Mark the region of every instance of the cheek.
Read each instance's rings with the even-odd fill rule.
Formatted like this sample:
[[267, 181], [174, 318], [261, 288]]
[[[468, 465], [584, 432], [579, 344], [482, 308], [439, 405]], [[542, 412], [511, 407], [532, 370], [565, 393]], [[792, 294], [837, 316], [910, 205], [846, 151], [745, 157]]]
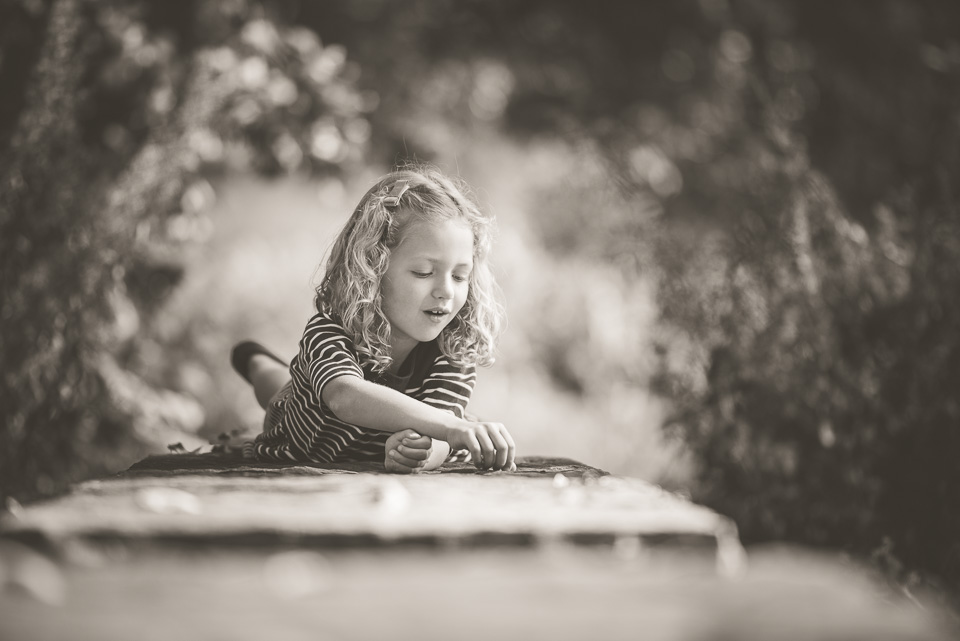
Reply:
[[393, 288], [389, 278], [385, 277], [381, 282], [380, 289], [380, 293], [381, 305], [387, 306], [392, 297]]
[[467, 299], [469, 295], [469, 286], [463, 286], [457, 293], [456, 300], [458, 307], [462, 309], [465, 304]]
[[384, 309], [385, 310], [394, 309], [396, 306], [402, 292], [402, 288], [397, 286], [399, 285], [391, 279], [385, 278], [381, 286], [381, 303]]
[[411, 281], [407, 279], [400, 278], [392, 281], [385, 280], [382, 286], [382, 298], [384, 307], [398, 308], [406, 304], [414, 304], [419, 303], [419, 299], [426, 295], [422, 289], [420, 281]]

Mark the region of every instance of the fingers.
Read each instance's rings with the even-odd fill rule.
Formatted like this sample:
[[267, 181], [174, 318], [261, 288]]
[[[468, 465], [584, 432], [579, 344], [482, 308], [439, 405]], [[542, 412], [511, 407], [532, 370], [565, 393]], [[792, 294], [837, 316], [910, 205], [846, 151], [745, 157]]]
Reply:
[[491, 468], [498, 470], [515, 470], [515, 444], [510, 434], [501, 423], [481, 423], [476, 433], [477, 440], [481, 450], [482, 458], [475, 458], [478, 467]]
[[490, 437], [496, 449], [495, 460], [492, 465], [496, 469], [503, 469], [506, 465], [508, 461], [509, 449], [508, 443], [499, 429], [496, 429], [496, 424], [490, 433]]
[[515, 454], [516, 447], [512, 437], [503, 425], [499, 423], [492, 423], [468, 422], [454, 439], [450, 441], [452, 447], [468, 449], [472, 459], [477, 468], [516, 471]]
[[422, 466], [424, 459], [414, 459], [406, 456], [395, 450], [390, 450], [387, 455], [394, 462], [414, 470]]
[[507, 444], [507, 453], [506, 462], [503, 468], [509, 471], [516, 471], [515, 459], [516, 447], [514, 440], [505, 427], [499, 423], [500, 433]]
[[385, 444], [386, 451], [387, 450], [395, 449], [405, 438], [419, 438], [420, 435], [411, 429], [406, 429], [394, 433], [389, 436]]
[[394, 451], [411, 460], [422, 461], [427, 459], [430, 455], [430, 449], [429, 445], [426, 449], [409, 447], [405, 445], [401, 444]]
[[402, 465], [390, 458], [384, 460], [384, 468], [386, 472], [400, 474], [413, 474], [417, 472], [419, 468], [413, 468]]
[[482, 424], [482, 429], [477, 430], [476, 437], [481, 449], [481, 458], [476, 459], [477, 466], [485, 468], [493, 465], [496, 457], [496, 449], [488, 432], [488, 424]]
[[402, 438], [402, 444], [408, 447], [419, 449], [429, 449], [432, 445], [432, 440], [430, 437], [413, 434], [415, 435]]
[[486, 424], [488, 428], [488, 435], [495, 449], [495, 459], [489, 462], [494, 469], [515, 471], [515, 444], [512, 437], [503, 425], [499, 423]]
[[483, 457], [479, 442], [474, 431], [471, 430], [461, 445], [469, 451], [472, 460], [477, 467], [481, 467], [482, 463]]

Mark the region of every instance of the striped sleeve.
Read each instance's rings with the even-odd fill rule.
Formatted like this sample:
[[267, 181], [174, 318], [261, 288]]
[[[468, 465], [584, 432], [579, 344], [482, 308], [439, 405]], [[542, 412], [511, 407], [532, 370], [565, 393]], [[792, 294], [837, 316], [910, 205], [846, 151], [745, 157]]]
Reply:
[[421, 386], [417, 389], [408, 391], [413, 397], [433, 407], [450, 412], [459, 418], [464, 418], [465, 410], [473, 391], [476, 380], [476, 371], [475, 366], [471, 365], [462, 369], [450, 362], [446, 356], [439, 354], [434, 361]]
[[352, 342], [346, 335], [340, 325], [328, 317], [317, 314], [306, 327], [301, 343], [300, 356], [303, 360], [302, 369], [319, 401], [325, 385], [338, 376], [348, 375], [364, 378], [363, 373], [354, 351]]

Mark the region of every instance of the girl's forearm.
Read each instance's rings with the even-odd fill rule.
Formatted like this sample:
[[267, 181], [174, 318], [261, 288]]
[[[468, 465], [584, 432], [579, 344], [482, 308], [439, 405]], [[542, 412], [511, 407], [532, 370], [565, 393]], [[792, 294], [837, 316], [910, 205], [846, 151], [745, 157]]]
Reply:
[[431, 438], [447, 441], [449, 430], [462, 421], [450, 413], [433, 407], [393, 389], [351, 376], [340, 376], [327, 383], [322, 392], [323, 401], [340, 420], [356, 425], [388, 432], [396, 432], [406, 429], [412, 429]]

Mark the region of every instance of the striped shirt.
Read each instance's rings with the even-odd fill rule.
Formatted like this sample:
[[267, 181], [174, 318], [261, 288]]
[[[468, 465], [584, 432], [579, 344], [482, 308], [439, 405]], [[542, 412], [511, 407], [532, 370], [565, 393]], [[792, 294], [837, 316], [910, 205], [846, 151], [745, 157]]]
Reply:
[[291, 381], [288, 392], [275, 399], [267, 411], [280, 417], [253, 441], [253, 452], [259, 460], [313, 462], [384, 461], [386, 440], [392, 433], [357, 426], [340, 420], [322, 400], [322, 392], [327, 383], [340, 376], [354, 376], [393, 388], [427, 404], [462, 418], [476, 380], [475, 366], [468, 366], [462, 370], [443, 355], [436, 341], [418, 344], [397, 375], [374, 372], [370, 366], [361, 366], [352, 341], [334, 317], [319, 312], [307, 323], [296, 358], [290, 364]]

